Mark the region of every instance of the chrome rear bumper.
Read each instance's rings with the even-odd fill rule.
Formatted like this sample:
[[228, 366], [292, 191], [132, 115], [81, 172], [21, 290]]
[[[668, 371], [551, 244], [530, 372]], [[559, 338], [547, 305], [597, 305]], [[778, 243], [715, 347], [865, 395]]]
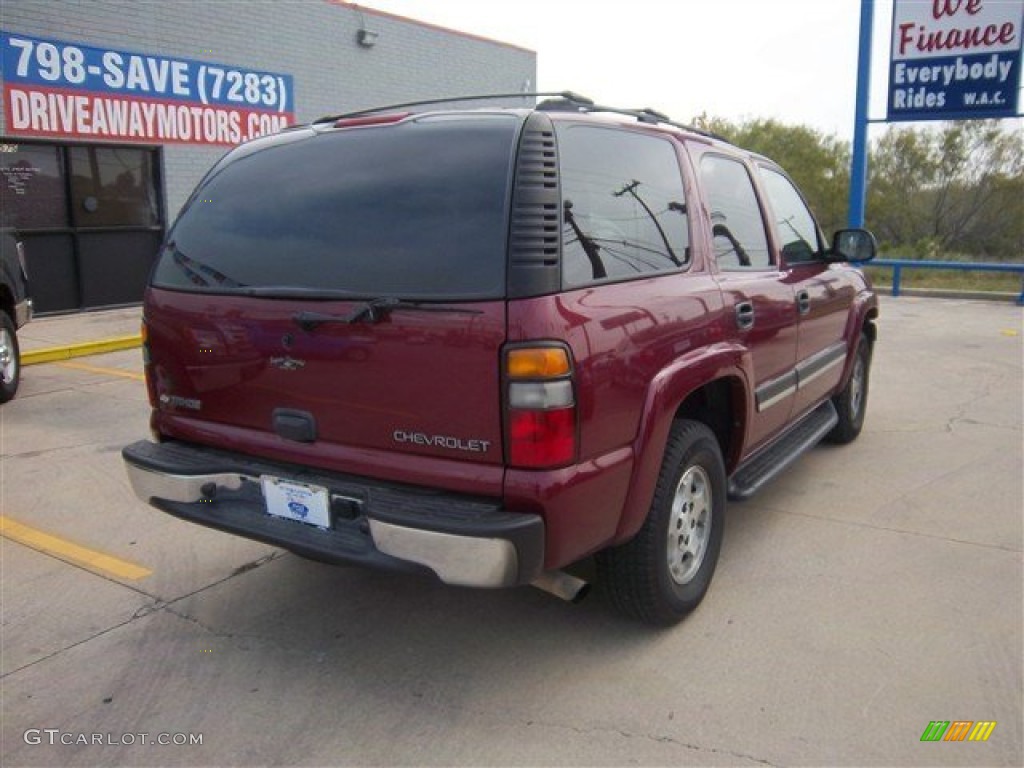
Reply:
[[[508, 587], [530, 583], [543, 572], [544, 529], [541, 517], [506, 512], [494, 501], [383, 484], [371, 479], [311, 472], [184, 443], [154, 443], [143, 441], [126, 447], [122, 453], [130, 483], [139, 498], [168, 513], [196, 523], [290, 549], [316, 559], [397, 570], [429, 570], [447, 584], [486, 588]], [[259, 480], [264, 474], [329, 488], [331, 502], [331, 528], [325, 529], [268, 515]]]

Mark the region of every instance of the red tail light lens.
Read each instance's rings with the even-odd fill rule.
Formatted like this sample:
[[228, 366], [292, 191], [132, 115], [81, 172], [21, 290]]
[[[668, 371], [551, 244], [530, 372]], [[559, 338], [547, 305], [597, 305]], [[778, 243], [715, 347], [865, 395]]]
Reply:
[[574, 463], [577, 455], [577, 410], [575, 401], [571, 357], [568, 349], [558, 345], [518, 346], [505, 351], [505, 397], [506, 451], [509, 464], [515, 467], [531, 469], [554, 468]]
[[550, 411], [527, 411], [514, 409], [510, 410], [508, 419], [510, 459], [512, 465], [523, 468], [544, 468], [562, 466], [572, 463], [576, 453], [576, 426], [575, 407]]
[[143, 357], [145, 378], [149, 402], [152, 408], [156, 408], [157, 402], [156, 389], [150, 351], [148, 326], [144, 317], [140, 327], [141, 343]]

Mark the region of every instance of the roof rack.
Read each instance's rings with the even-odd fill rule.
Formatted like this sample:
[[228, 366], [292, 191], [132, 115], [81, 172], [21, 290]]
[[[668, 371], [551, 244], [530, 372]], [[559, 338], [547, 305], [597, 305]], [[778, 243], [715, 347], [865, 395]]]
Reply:
[[451, 103], [518, 98], [558, 97], [569, 103], [580, 106], [593, 105], [593, 100], [571, 91], [559, 92], [523, 92], [458, 96], [392, 104], [329, 116], [324, 116], [312, 122], [318, 124], [333, 122], [338, 120], [362, 116], [385, 111], [411, 107]]
[[387, 111], [413, 107], [453, 103], [518, 98], [545, 98], [535, 106], [539, 111], [593, 113], [605, 112], [632, 117], [646, 124], [665, 124], [709, 138], [729, 143], [725, 137], [696, 127], [671, 120], [667, 114], [649, 107], [633, 109], [596, 104], [592, 99], [572, 91], [560, 91], [558, 92], [522, 92], [457, 96], [392, 104], [323, 117], [313, 121], [313, 125], [334, 122], [339, 120], [361, 117]]
[[605, 105], [597, 104], [590, 100], [586, 103], [576, 102], [571, 99], [561, 98], [548, 100], [537, 105], [537, 109], [543, 111], [573, 111], [581, 113], [597, 113], [602, 112], [622, 115], [636, 118], [640, 122], [653, 125], [660, 124], [670, 125], [679, 129], [709, 138], [729, 143], [728, 139], [718, 134], [675, 121], [664, 113], [649, 107], [636, 109], [632, 108], [622, 108]]

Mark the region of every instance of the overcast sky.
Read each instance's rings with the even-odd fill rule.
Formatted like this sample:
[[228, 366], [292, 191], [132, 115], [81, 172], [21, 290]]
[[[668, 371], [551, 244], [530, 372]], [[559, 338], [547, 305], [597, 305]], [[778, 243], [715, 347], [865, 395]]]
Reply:
[[[367, 0], [360, 5], [518, 45], [538, 52], [538, 90], [575, 90], [599, 102], [629, 107], [654, 107], [682, 122], [702, 113], [728, 118], [773, 117], [785, 122], [804, 124], [848, 140], [853, 134], [860, 0]], [[876, 1], [871, 117], [883, 118], [892, 3]]]

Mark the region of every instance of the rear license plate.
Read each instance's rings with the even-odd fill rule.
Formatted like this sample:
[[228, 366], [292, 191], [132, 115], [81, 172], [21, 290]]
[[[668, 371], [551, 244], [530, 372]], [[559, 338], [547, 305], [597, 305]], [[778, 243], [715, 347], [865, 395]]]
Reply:
[[288, 481], [272, 476], [261, 476], [262, 489], [268, 513], [274, 516], [298, 521], [323, 528], [330, 528], [329, 501], [328, 489], [319, 486], [302, 484]]

